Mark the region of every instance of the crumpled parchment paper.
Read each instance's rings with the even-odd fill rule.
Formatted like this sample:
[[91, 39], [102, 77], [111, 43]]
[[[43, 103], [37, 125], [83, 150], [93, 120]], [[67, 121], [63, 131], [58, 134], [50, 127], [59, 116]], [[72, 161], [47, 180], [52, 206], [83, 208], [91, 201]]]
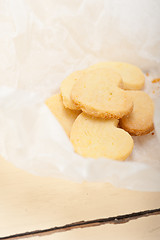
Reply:
[[[160, 76], [160, 30], [159, 26], [160, 18], [160, 4], [158, 0], [153, 1], [137, 0], [85, 0], [81, 1], [75, 0], [68, 1], [64, 0], [38, 0], [0, 0], [0, 7], [0, 153], [6, 160], [10, 161], [20, 168], [37, 175], [49, 176], [70, 179], [74, 181], [103, 181], [110, 182], [119, 187], [145, 191], [160, 191], [160, 89], [158, 84], [153, 84], [152, 79]], [[136, 65], [149, 74], [146, 78], [145, 91], [149, 93], [155, 102], [155, 134], [139, 137], [134, 137], [135, 145], [132, 155], [124, 162], [107, 159], [86, 159], [74, 153], [72, 145], [62, 128], [44, 103], [45, 99], [58, 91], [61, 82], [67, 75], [76, 70], [86, 68], [90, 65], [100, 61], [111, 61], [125, 61]]]

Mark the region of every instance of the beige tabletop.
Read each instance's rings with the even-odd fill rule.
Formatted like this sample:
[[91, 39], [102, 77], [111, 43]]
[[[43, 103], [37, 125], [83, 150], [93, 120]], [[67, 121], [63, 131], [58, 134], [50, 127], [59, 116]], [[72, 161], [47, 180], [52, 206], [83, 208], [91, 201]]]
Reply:
[[[29, 239], [33, 240], [40, 239], [45, 240], [52, 239], [56, 240], [89, 239], [97, 240], [102, 239], [145, 239], [160, 239], [160, 214], [152, 214], [144, 215], [133, 218], [132, 213], [137, 213], [143, 211], [157, 209], [160, 207], [160, 193], [142, 192], [126, 190], [117, 188], [107, 183], [76, 183], [68, 181], [51, 178], [34, 176], [24, 171], [17, 168], [0, 157], [0, 189], [1, 193], [0, 198], [0, 239], [6, 239], [6, 237], [15, 236], [10, 239]], [[127, 220], [122, 222], [110, 221], [100, 226], [96, 226], [97, 219], [107, 219], [110, 217], [117, 217], [128, 214], [132, 215]], [[92, 220], [92, 224], [85, 223], [82, 229], [81, 221], [89, 221]], [[22, 237], [15, 238], [19, 233]], [[55, 232], [57, 226], [60, 229]], [[65, 227], [69, 224], [70, 228]], [[39, 233], [45, 230], [45, 233]], [[53, 231], [49, 231], [52, 227]]]

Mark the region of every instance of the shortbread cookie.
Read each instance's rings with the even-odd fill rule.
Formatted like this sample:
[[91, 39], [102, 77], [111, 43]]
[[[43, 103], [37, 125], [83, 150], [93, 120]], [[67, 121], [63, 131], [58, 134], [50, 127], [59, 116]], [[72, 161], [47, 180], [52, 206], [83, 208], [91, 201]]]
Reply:
[[77, 117], [79, 115], [80, 111], [71, 111], [70, 109], [66, 109], [63, 104], [62, 99], [60, 94], [57, 94], [53, 96], [46, 100], [46, 104], [49, 108], [50, 110], [54, 115], [60, 123], [64, 129], [66, 133], [69, 137], [70, 134], [70, 131], [73, 123]]
[[72, 101], [71, 96], [70, 98], [72, 88], [75, 82], [83, 75], [83, 71], [78, 71], [74, 72], [64, 79], [62, 83], [61, 84], [61, 85], [60, 89], [63, 101], [64, 106], [67, 108], [74, 110], [78, 110], [78, 106]]
[[125, 116], [121, 119], [120, 120], [120, 125], [121, 127], [132, 135], [143, 135], [148, 133], [152, 131], [154, 127], [153, 123], [154, 107], [152, 99], [148, 96], [148, 94], [142, 91], [128, 91], [128, 95], [131, 96], [133, 101], [134, 105], [133, 111], [127, 116]]
[[118, 87], [122, 84], [121, 76], [117, 73], [110, 69], [103, 68], [94, 69], [89, 71], [84, 72], [83, 77], [76, 81], [72, 89], [71, 93], [71, 97], [73, 101], [77, 104], [80, 109], [88, 114], [96, 117], [107, 118], [114, 118], [118, 119], [123, 117], [123, 116], [128, 114], [132, 111], [133, 105], [131, 98], [127, 95], [126, 91]]
[[70, 139], [73, 145], [75, 152], [76, 152], [84, 157], [98, 158], [103, 157], [118, 160], [124, 160], [131, 154], [133, 147], [133, 140], [131, 136], [125, 131], [123, 129], [117, 128], [118, 123], [118, 119], [110, 119], [108, 120], [97, 118], [92, 117], [84, 113], [81, 113], [74, 122], [71, 130]]
[[123, 88], [127, 90], [139, 90], [143, 88], [145, 81], [145, 77], [141, 70], [137, 67], [131, 64], [126, 63], [122, 62], [102, 62], [91, 66], [90, 68], [100, 68], [104, 67], [111, 68], [115, 71], [121, 75], [123, 82]]

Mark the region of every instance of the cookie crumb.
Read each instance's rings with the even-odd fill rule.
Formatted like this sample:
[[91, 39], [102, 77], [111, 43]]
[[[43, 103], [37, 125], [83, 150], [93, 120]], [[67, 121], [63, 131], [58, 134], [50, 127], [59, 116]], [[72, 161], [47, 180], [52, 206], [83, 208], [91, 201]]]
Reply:
[[149, 76], [149, 73], [147, 71], [146, 76]]
[[160, 78], [155, 78], [157, 79], [153, 79], [152, 82], [153, 83], [155, 83], [160, 82]]

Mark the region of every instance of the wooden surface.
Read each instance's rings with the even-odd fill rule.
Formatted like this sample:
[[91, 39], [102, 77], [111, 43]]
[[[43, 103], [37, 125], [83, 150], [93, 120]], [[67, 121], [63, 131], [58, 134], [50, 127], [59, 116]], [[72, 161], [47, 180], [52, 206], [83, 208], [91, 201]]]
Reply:
[[[61, 226], [83, 220], [88, 220], [111, 217], [140, 211], [158, 208], [160, 207], [160, 193], [155, 193], [139, 192], [122, 189], [119, 189], [107, 183], [84, 183], [80, 184], [62, 180], [34, 176], [19, 169], [1, 158], [0, 159], [0, 238], [11, 235], [31, 231], [45, 229], [57, 226]], [[118, 239], [160, 239], [160, 215], [149, 216], [127, 222], [129, 223], [117, 224], [106, 224], [101, 226], [91, 227], [81, 229], [81, 228], [64, 232], [55, 233], [51, 235], [41, 236], [40, 239], [50, 239], [61, 240], [66, 239], [106, 239], [107, 236], [110, 239], [114, 239], [118, 237]], [[35, 240], [40, 238], [37, 235], [26, 239], [31, 239]]]
[[[159, 240], [160, 238], [160, 216], [150, 216], [152, 217], [148, 217], [141, 219], [139, 219], [123, 224], [116, 225], [108, 224], [101, 226], [88, 228], [86, 229], [77, 229], [65, 232], [62, 232], [40, 237], [40, 240], [94, 240], [108, 240], [106, 239], [113, 240]], [[36, 237], [32, 237], [27, 240], [37, 240], [37, 235]]]

